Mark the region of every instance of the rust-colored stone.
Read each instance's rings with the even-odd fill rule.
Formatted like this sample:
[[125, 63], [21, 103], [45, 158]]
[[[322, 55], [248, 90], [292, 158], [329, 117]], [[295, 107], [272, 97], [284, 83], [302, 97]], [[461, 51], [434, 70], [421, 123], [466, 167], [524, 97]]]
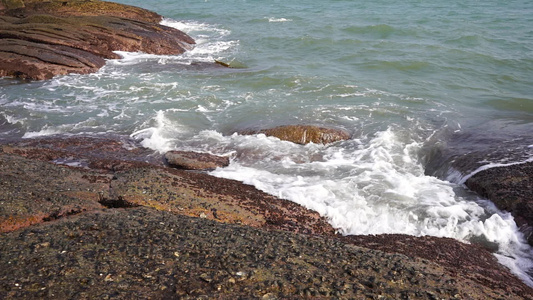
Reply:
[[229, 165], [229, 157], [220, 156], [214, 155], [207, 153], [202, 153], [190, 151], [170, 151], [165, 154], [166, 160], [171, 167], [179, 168], [189, 170], [206, 170], [215, 169], [219, 167], [224, 167]]
[[306, 144], [310, 143], [321, 144], [327, 144], [339, 141], [350, 139], [350, 134], [342, 129], [329, 128], [310, 125], [287, 125], [268, 129], [255, 130], [246, 130], [238, 133], [243, 134], [255, 134], [262, 133], [268, 136], [273, 136], [283, 140], [293, 142], [299, 144]]
[[25, 1], [25, 7], [10, 9], [0, 9], [0, 76], [7, 76], [37, 80], [48, 79], [54, 76], [75, 73], [83, 74], [95, 72], [105, 64], [105, 59], [114, 59], [121, 57], [113, 51], [147, 52], [145, 53], [171, 55], [180, 54], [192, 48], [195, 42], [192, 38], [179, 30], [158, 24], [161, 19], [159, 15], [142, 9], [120, 4], [97, 1], [64, 0], [66, 1]]

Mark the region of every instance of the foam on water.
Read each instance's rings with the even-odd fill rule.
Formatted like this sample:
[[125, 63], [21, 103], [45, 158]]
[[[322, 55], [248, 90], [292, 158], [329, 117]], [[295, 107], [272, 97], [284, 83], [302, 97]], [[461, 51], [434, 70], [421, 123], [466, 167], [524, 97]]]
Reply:
[[499, 211], [486, 200], [462, 196], [455, 191], [464, 188], [460, 185], [425, 175], [423, 165], [417, 160], [422, 144], [407, 133], [390, 128], [368, 137], [363, 137], [327, 146], [312, 144], [298, 145], [261, 134], [249, 136], [236, 134], [225, 136], [213, 130], [205, 130], [195, 135], [177, 121], [170, 121], [163, 112], [158, 112], [153, 126], [135, 132], [132, 136], [141, 140], [144, 146], [163, 152], [173, 149], [203, 151], [232, 157], [230, 166], [212, 171], [211, 175], [242, 181], [270, 194], [295, 202], [320, 213], [342, 234], [368, 234], [399, 233], [420, 236], [427, 235], [453, 238], [466, 242], [474, 241], [497, 247], [497, 258], [529, 284], [533, 285], [525, 271], [533, 269], [533, 254], [510, 214]]
[[58, 134], [65, 133], [68, 131], [66, 130], [62, 130], [59, 128], [50, 128], [46, 126], [39, 131], [29, 131], [24, 134], [22, 138], [33, 138], [45, 136], [54, 135]]
[[123, 51], [114, 51], [123, 58], [116, 60], [109, 60], [107, 64], [116, 65], [133, 65], [148, 61], [154, 61], [162, 65], [175, 63], [178, 64], [190, 64], [194, 62], [212, 62], [226, 54], [230, 54], [233, 50], [237, 48], [239, 43], [237, 40], [228, 40], [227, 37], [231, 31], [222, 29], [214, 25], [192, 21], [179, 21], [168, 18], [164, 18], [161, 22], [162, 25], [178, 29], [188, 34], [194, 38], [197, 44], [192, 49], [180, 55], [156, 55], [137, 52], [135, 53]]
[[279, 18], [269, 17], [271, 18], [264, 18], [269, 20], [268, 21], [272, 23], [287, 22], [291, 22], [292, 20], [293, 19]]

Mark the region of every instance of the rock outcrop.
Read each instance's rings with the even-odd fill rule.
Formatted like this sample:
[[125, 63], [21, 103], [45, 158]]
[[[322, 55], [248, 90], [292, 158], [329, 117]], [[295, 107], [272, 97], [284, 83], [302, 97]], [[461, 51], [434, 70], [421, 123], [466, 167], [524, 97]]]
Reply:
[[315, 212], [310, 211], [292, 202], [274, 197], [242, 183], [232, 180], [217, 178], [204, 173], [192, 172], [164, 167], [161, 156], [147, 157], [146, 149], [136, 148], [129, 150], [116, 141], [103, 139], [79, 138], [66, 139], [44, 139], [1, 146], [0, 175], [2, 182], [0, 192], [6, 201], [0, 208], [0, 231], [4, 232], [49, 220], [106, 207], [126, 207], [145, 206], [189, 216], [200, 217], [228, 223], [235, 223], [264, 228], [284, 229], [296, 232], [311, 233], [333, 233], [334, 229]]
[[172, 167], [189, 170], [210, 170], [215, 169], [219, 167], [223, 167], [228, 166], [230, 162], [228, 157], [213, 155], [206, 153], [202, 153], [190, 151], [170, 151], [165, 154], [165, 158], [168, 164]]
[[20, 78], [41, 80], [71, 73], [85, 74], [97, 71], [105, 64], [105, 60], [120, 58], [114, 51], [139, 51], [154, 54], [180, 54], [194, 47], [194, 40], [179, 30], [158, 24], [162, 17], [147, 10], [120, 4], [93, 0], [8, 1], [2, 0], [4, 9], [0, 5], [0, 76], [8, 76]]
[[511, 212], [515, 219], [515, 221], [528, 240], [529, 244], [533, 246], [533, 161], [528, 163], [499, 167], [490, 168], [475, 174], [465, 182], [466, 186], [480, 195], [492, 201], [499, 209]]
[[207, 174], [167, 168], [161, 155], [140, 147], [134, 141], [78, 137], [27, 140], [0, 146], [0, 240], [0, 299], [52, 298], [119, 298], [250, 298], [365, 298], [380, 297], [394, 299], [412, 298], [427, 299], [533, 299], [533, 290], [511, 274], [486, 249], [445, 238], [392, 235], [342, 237], [319, 215], [296, 204], [268, 195], [240, 182], [212, 177]]
[[350, 139], [350, 134], [344, 130], [310, 125], [287, 125], [268, 129], [254, 130], [249, 130], [238, 132], [241, 134], [245, 135], [262, 133], [268, 136], [273, 136], [283, 140], [303, 145], [308, 143], [323, 144], [327, 144], [339, 141]]

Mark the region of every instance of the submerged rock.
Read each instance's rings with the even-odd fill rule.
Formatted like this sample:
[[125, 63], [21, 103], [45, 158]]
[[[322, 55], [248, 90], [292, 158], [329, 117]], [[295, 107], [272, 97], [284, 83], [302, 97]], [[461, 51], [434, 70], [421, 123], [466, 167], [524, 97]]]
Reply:
[[350, 133], [340, 129], [328, 128], [310, 125], [288, 125], [286, 126], [281, 126], [273, 128], [253, 131], [243, 131], [238, 133], [243, 134], [256, 134], [261, 133], [269, 136], [273, 136], [283, 140], [299, 144], [306, 144], [310, 143], [321, 144], [327, 144], [339, 141], [350, 139]]
[[8, 76], [26, 79], [48, 79], [54, 76], [75, 73], [85, 74], [95, 72], [105, 64], [105, 59], [115, 59], [121, 57], [113, 51], [144, 52], [154, 54], [180, 54], [192, 48], [195, 40], [179, 30], [158, 24], [162, 17], [147, 10], [125, 5], [100, 1], [69, 0], [55, 1], [20, 1], [23, 5], [12, 5], [10, 1], [3, 0], [4, 8], [0, 7], [0, 76]]
[[525, 235], [529, 244], [533, 245], [533, 161], [528, 163], [499, 167], [490, 168], [479, 172], [470, 177], [465, 183], [467, 187], [490, 200], [500, 209], [510, 212], [514, 217], [517, 224]]
[[206, 153], [202, 153], [190, 151], [170, 151], [165, 154], [166, 160], [171, 167], [179, 168], [189, 170], [206, 170], [215, 169], [219, 167], [224, 167], [229, 165], [229, 157], [218, 156]]

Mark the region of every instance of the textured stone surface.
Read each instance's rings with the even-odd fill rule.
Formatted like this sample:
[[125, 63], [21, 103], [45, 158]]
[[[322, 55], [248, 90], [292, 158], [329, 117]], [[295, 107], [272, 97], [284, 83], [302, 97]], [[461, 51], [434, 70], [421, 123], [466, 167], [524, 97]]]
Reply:
[[[26, 219], [32, 219], [33, 223], [19, 221], [17, 228], [41, 222], [56, 211], [70, 211], [72, 205], [76, 204], [76, 198], [65, 198], [64, 194], [77, 195], [75, 191], [84, 191], [83, 195], [90, 198], [88, 203], [80, 197], [76, 213], [100, 207], [121, 207], [146, 206], [190, 216], [201, 217], [227, 223], [236, 223], [259, 227], [282, 229], [298, 232], [319, 234], [335, 232], [333, 228], [315, 212], [310, 211], [295, 203], [274, 197], [237, 181], [213, 177], [206, 174], [163, 167], [161, 156], [150, 157], [149, 150], [130, 145], [126, 146], [115, 140], [83, 138], [71, 138], [69, 139], [42, 139], [1, 146], [2, 169], [0, 173], [3, 183], [1, 189], [5, 194], [5, 210], [1, 215], [6, 216], [5, 223], [0, 223], [0, 227], [11, 228], [12, 216], [23, 214], [6, 208], [14, 206], [25, 212]], [[51, 198], [43, 202], [48, 205], [38, 211], [34, 207], [34, 202], [27, 202], [27, 194], [32, 193], [34, 186], [38, 188], [36, 199]]]
[[[121, 58], [114, 51], [138, 51], [155, 54], [180, 54], [193, 47], [194, 40], [179, 30], [158, 24], [161, 19], [159, 15], [142, 9], [120, 4], [98, 1], [66, 0], [64, 1], [24, 1], [24, 7], [11, 9], [0, 9], [0, 76], [8, 76], [26, 79], [49, 79], [56, 75], [75, 73], [85, 74], [97, 71], [105, 64], [105, 59]], [[3, 7], [12, 7], [5, 2]]]
[[299, 144], [306, 144], [310, 143], [323, 144], [327, 144], [339, 141], [350, 139], [350, 134], [344, 130], [310, 125], [287, 125], [268, 129], [241, 131], [240, 134], [255, 134], [262, 133], [268, 136], [273, 136], [283, 140], [293, 142]]
[[[533, 291], [498, 263], [488, 251], [478, 246], [464, 244], [452, 239], [398, 235], [358, 236], [340, 237], [323, 218], [299, 205], [267, 195], [248, 185], [199, 173], [164, 167], [163, 157], [128, 140], [80, 137], [76, 138], [41, 138], [0, 146], [0, 226], [3, 231], [0, 236], [0, 298], [5, 299], [96, 299], [112, 298], [129, 299], [220, 298], [224, 299], [277, 298], [322, 298], [450, 299], [532, 299]], [[13, 222], [9, 217], [19, 217], [30, 221]]]
[[31, 299], [44, 298], [67, 299], [179, 299], [217, 298], [222, 299], [291, 298], [368, 299], [532, 299], [531, 289], [523, 286], [519, 289], [503, 289], [491, 288], [448, 271], [437, 264], [399, 254], [392, 254], [360, 247], [325, 237], [303, 235], [280, 231], [267, 231], [239, 225], [223, 224], [199, 218], [192, 218], [146, 208], [129, 208], [87, 213], [2, 235], [0, 247], [0, 296], [4, 299]]
[[472, 190], [492, 201], [499, 209], [511, 212], [514, 217], [517, 224], [528, 240], [529, 244], [533, 245], [533, 161], [527, 163], [486, 169], [474, 175], [467, 180], [465, 184]]
[[224, 167], [229, 165], [229, 157], [218, 156], [207, 153], [203, 153], [188, 151], [170, 151], [165, 154], [165, 158], [170, 166], [183, 169], [190, 170], [206, 170], [215, 169], [219, 167]]

